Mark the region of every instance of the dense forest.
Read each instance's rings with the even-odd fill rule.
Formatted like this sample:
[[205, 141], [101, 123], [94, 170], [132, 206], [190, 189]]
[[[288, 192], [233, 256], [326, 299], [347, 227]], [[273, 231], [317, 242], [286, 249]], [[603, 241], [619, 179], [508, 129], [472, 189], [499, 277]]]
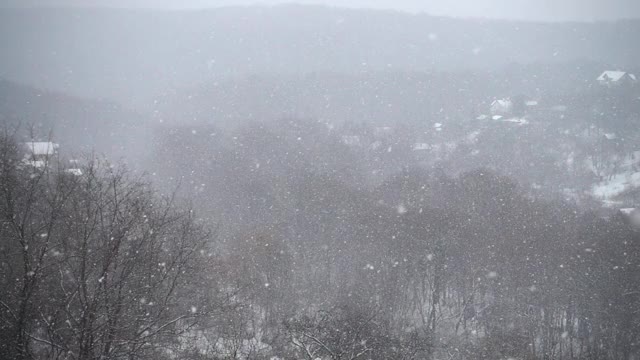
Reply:
[[255, 360], [438, 360], [509, 359], [634, 360], [640, 356], [640, 96], [637, 36], [640, 22], [544, 23], [435, 17], [394, 12], [291, 5], [272, 7], [232, 7], [199, 11], [40, 8], [0, 9], [0, 48], [10, 49], [0, 59], [0, 359]]
[[[366, 165], [321, 123], [288, 119], [269, 129], [250, 124], [235, 136], [212, 139], [210, 132], [189, 142], [193, 153], [158, 152], [159, 161], [183, 166], [170, 171], [189, 175], [176, 191], [155, 190], [149, 182], [161, 173], [141, 177], [95, 158], [85, 163], [80, 177], [70, 174], [63, 158], [52, 158], [47, 170], [35, 170], [22, 162], [14, 135], [4, 132], [2, 143], [2, 272], [2, 356], [6, 358], [209, 358], [214, 359], [325, 358], [418, 359], [446, 356], [462, 359], [509, 357], [513, 358], [626, 359], [638, 351], [640, 291], [640, 221], [621, 212], [608, 219], [565, 202], [540, 199], [514, 181], [485, 168], [451, 176], [442, 171], [407, 167], [377, 184], [368, 183]], [[189, 131], [168, 138], [179, 143], [196, 132]], [[176, 195], [181, 192], [193, 197], [189, 204]], [[177, 144], [167, 144], [162, 149], [175, 149]]]

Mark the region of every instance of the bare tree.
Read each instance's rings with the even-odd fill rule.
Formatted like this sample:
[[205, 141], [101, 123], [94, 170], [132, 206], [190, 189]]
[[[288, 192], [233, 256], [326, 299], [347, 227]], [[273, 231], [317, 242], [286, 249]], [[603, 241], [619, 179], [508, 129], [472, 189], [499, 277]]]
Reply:
[[197, 222], [192, 211], [179, 209], [173, 198], [162, 198], [153, 193], [148, 183], [131, 178], [125, 170], [95, 161], [84, 167], [81, 176], [68, 173], [54, 163], [40, 169], [20, 165], [16, 142], [6, 135], [0, 145], [3, 152], [0, 176], [3, 180], [1, 205], [2, 225], [0, 233], [4, 257], [1, 265], [8, 271], [2, 278], [2, 338], [7, 341], [1, 350], [6, 357], [21, 359], [29, 358], [110, 359], [166, 355], [180, 350], [180, 337], [217, 309], [207, 277], [200, 273], [211, 259], [209, 245], [210, 235]]

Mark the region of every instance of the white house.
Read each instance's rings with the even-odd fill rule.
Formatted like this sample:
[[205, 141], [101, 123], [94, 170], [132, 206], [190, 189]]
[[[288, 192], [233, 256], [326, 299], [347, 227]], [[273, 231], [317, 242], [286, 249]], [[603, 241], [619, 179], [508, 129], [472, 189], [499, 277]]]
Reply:
[[602, 85], [609, 86], [614, 86], [626, 84], [632, 84], [637, 82], [637, 77], [633, 74], [623, 71], [604, 71], [597, 79], [598, 83]]
[[513, 103], [511, 99], [505, 98], [503, 99], [499, 99], [495, 100], [491, 103], [490, 110], [492, 115], [499, 115], [503, 116], [512, 114], [513, 108]]
[[72, 175], [77, 176], [82, 176], [83, 174], [82, 170], [78, 168], [69, 168], [71, 169], [66, 169], [65, 172]]
[[24, 162], [29, 165], [39, 168], [45, 166], [49, 158], [56, 155], [59, 147], [59, 144], [51, 142], [27, 142], [23, 144], [25, 152]]

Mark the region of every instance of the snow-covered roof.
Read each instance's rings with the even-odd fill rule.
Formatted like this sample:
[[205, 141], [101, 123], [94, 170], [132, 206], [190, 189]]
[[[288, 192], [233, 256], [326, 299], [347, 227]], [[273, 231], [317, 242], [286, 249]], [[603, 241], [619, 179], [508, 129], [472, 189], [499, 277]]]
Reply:
[[605, 71], [596, 79], [599, 81], [606, 81], [617, 82], [624, 78], [627, 74], [632, 80], [636, 80], [636, 76], [633, 74], [628, 73], [624, 71]]
[[24, 144], [31, 155], [53, 155], [60, 145], [50, 142], [28, 142]]
[[508, 107], [512, 105], [512, 103], [510, 99], [496, 99], [498, 100], [494, 100], [491, 105], [494, 106], [498, 105], [496, 106]]
[[605, 132], [604, 137], [609, 140], [613, 140], [617, 139], [617, 135], [614, 133], [606, 133]]
[[618, 210], [626, 215], [629, 215], [635, 212], [636, 208], [622, 208]]
[[46, 162], [42, 160], [32, 160], [24, 159], [23, 162], [25, 164], [31, 166], [35, 168], [43, 168], [46, 166]]
[[617, 174], [610, 178], [593, 186], [591, 192], [594, 197], [605, 200], [611, 200], [629, 189], [635, 189], [640, 187], [640, 172], [631, 172], [627, 171], [622, 173]]
[[66, 169], [65, 172], [66, 172], [73, 175], [78, 176], [84, 175], [81, 169], [76, 168], [72, 168], [70, 169]]
[[510, 99], [506, 98], [502, 99], [495, 100], [491, 103], [490, 110], [493, 115], [506, 115], [512, 111], [513, 109], [513, 103]]
[[525, 125], [529, 124], [529, 122], [526, 118], [522, 118], [514, 117], [515, 118], [510, 118], [502, 121], [506, 122], [513, 123], [520, 125]]

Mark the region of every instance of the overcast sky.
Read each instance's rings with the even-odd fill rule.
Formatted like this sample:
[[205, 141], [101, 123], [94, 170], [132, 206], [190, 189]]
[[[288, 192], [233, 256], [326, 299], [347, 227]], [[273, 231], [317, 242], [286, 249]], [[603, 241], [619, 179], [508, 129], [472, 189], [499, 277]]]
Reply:
[[576, 20], [585, 21], [618, 19], [623, 18], [640, 18], [640, 0], [292, 0], [109, 0], [0, 0], [0, 4], [8, 6], [23, 6], [27, 4], [31, 6], [64, 6], [68, 5], [77, 6], [100, 6], [133, 7], [173, 9], [180, 8], [201, 8], [234, 5], [249, 5], [254, 4], [271, 5], [285, 3], [324, 4], [334, 6], [385, 9], [392, 9], [413, 12], [424, 12], [436, 15], [443, 15], [461, 17], [481, 17], [534, 20], [557, 21]]

